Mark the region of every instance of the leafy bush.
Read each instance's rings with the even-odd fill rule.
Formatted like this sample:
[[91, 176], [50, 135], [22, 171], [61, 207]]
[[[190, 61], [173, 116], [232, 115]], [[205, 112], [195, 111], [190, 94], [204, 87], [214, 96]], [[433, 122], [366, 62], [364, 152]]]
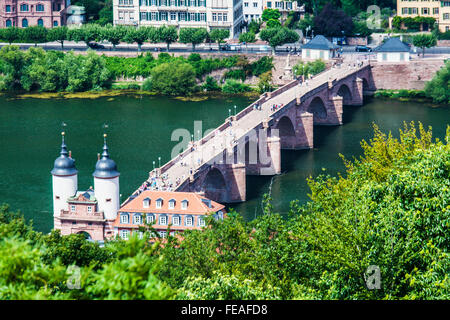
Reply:
[[221, 89], [214, 77], [208, 76], [207, 76], [205, 80], [205, 82], [202, 86], [203, 89], [207, 91], [218, 91]]
[[[151, 74], [151, 86], [152, 90], [160, 94], [173, 96], [180, 95], [188, 95], [195, 91], [196, 85], [194, 68], [188, 63], [180, 61], [172, 61], [170, 62], [161, 64], [152, 69]], [[147, 84], [145, 82], [143, 88], [147, 88]]]
[[231, 79], [227, 79], [222, 87], [222, 90], [224, 93], [231, 94], [241, 93], [251, 91], [251, 88], [247, 85], [239, 81]]
[[425, 89], [425, 93], [428, 97], [432, 98], [435, 103], [441, 103], [450, 104], [450, 61], [447, 60], [444, 67], [439, 70], [431, 81], [426, 83]]
[[240, 69], [237, 69], [228, 71], [224, 74], [224, 78], [227, 79], [234, 79], [238, 80], [245, 81], [246, 77], [246, 74], [244, 70]]
[[0, 76], [1, 90], [7, 90], [17, 88], [29, 91], [36, 90], [48, 92], [65, 91], [80, 91], [97, 90], [111, 87], [113, 77], [106, 67], [104, 59], [92, 51], [89, 51], [87, 55], [76, 55], [72, 52], [65, 53], [52, 51], [46, 52], [41, 48], [31, 48], [23, 53], [18, 47], [12, 46], [5, 46], [0, 51], [0, 59], [3, 70]]
[[255, 76], [259, 76], [262, 74], [272, 70], [273, 66], [273, 57], [265, 56], [258, 60], [253, 63], [251, 67], [252, 73]]

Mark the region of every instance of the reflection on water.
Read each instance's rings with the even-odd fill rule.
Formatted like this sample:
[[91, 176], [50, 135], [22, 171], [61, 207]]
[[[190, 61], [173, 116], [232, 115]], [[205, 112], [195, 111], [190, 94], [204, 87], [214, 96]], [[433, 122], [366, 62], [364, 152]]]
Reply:
[[[194, 120], [202, 120], [204, 130], [220, 125], [228, 115], [228, 109], [236, 104], [242, 110], [249, 102], [246, 98], [216, 99], [200, 102], [187, 102], [157, 97], [144, 97], [140, 98], [122, 97], [111, 99], [104, 98], [93, 100], [58, 100], [30, 99], [9, 101], [4, 97], [0, 98], [0, 202], [9, 203], [13, 209], [21, 209], [28, 219], [33, 219], [37, 230], [48, 232], [52, 227], [51, 178], [50, 171], [59, 152], [61, 121], [68, 123], [66, 141], [74, 156], [79, 173], [79, 189], [86, 189], [93, 184], [92, 174], [97, 156], [102, 147], [102, 123], [108, 123], [110, 154], [119, 166], [122, 199], [124, 199], [142, 183], [159, 157], [163, 163], [169, 160], [172, 148], [179, 142], [170, 140], [172, 131], [178, 128], [185, 128], [193, 132]], [[290, 200], [298, 199], [303, 203], [307, 201], [308, 188], [305, 179], [323, 172], [321, 168], [326, 168], [326, 173], [333, 174], [344, 169], [338, 154], [342, 153], [348, 158], [361, 154], [360, 141], [371, 137], [373, 121], [384, 131], [393, 130], [396, 134], [404, 121], [422, 121], [426, 126], [431, 125], [435, 136], [443, 137], [449, 117], [449, 108], [432, 108], [416, 103], [406, 103], [374, 99], [362, 107], [345, 107], [343, 126], [314, 127], [314, 150], [282, 151], [282, 174], [274, 177], [247, 176], [247, 202], [233, 206], [247, 219], [252, 219], [262, 213], [261, 198], [270, 188], [275, 210], [281, 213], [288, 212]]]

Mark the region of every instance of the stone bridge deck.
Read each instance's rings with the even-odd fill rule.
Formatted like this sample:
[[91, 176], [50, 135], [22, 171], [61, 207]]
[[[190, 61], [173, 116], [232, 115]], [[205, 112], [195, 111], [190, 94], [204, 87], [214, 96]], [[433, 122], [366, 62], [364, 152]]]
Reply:
[[[245, 201], [245, 175], [273, 175], [281, 172], [281, 149], [304, 149], [313, 147], [313, 125], [342, 125], [343, 105], [363, 105], [363, 90], [374, 90], [370, 64], [363, 64], [357, 67], [345, 66], [335, 67], [321, 73], [301, 84], [296, 79], [272, 92], [264, 94], [256, 101], [236, 115], [228, 118], [224, 123], [200, 140], [190, 144], [186, 150], [161, 167], [150, 172], [149, 179], [123, 203], [126, 203], [145, 189], [200, 192], [216, 201], [227, 203]], [[259, 156], [254, 162], [249, 161], [251, 151]], [[255, 149], [248, 145], [251, 140], [255, 141]], [[274, 110], [273, 105], [281, 106]], [[260, 158], [268, 160], [263, 162]]]

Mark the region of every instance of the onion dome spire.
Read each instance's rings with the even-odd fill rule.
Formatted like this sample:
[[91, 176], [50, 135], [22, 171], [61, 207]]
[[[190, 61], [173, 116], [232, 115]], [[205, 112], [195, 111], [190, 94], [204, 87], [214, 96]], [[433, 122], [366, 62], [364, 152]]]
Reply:
[[76, 174], [78, 172], [75, 166], [75, 160], [72, 158], [70, 153], [68, 152], [67, 147], [65, 143], [65, 131], [61, 132], [62, 140], [60, 155], [54, 162], [54, 166], [51, 172], [52, 175], [63, 176], [67, 176]]
[[106, 140], [107, 134], [106, 136], [106, 132], [103, 136], [104, 136], [104, 142], [103, 151], [101, 155], [101, 158], [97, 161], [95, 169], [93, 176], [97, 178], [111, 178], [119, 176], [120, 174], [117, 170], [117, 166], [115, 162], [110, 158], [109, 151]]

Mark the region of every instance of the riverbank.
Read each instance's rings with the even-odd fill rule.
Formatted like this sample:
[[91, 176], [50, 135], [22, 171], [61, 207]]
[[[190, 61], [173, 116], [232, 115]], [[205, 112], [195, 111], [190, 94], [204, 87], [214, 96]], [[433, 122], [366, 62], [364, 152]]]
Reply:
[[140, 98], [144, 96], [149, 96], [173, 99], [177, 100], [195, 102], [204, 101], [212, 99], [226, 99], [234, 97], [241, 97], [249, 99], [257, 99], [260, 95], [258, 92], [254, 91], [231, 94], [229, 94], [218, 91], [199, 92], [191, 95], [192, 96], [178, 96], [170, 97], [162, 96], [155, 92], [135, 89], [111, 89], [109, 90], [79, 92], [37, 92], [15, 93], [0, 92], [0, 96], [4, 96], [7, 100], [34, 99], [90, 99], [109, 98], [108, 101], [112, 101], [117, 97], [121, 97]]
[[437, 107], [446, 106], [449, 104], [441, 104], [433, 102], [433, 99], [427, 96], [424, 90], [408, 90], [404, 89], [398, 90], [388, 90], [382, 89], [384, 90], [377, 90], [373, 96], [380, 99], [391, 99], [399, 101], [406, 102], [425, 103], [432, 107]]

